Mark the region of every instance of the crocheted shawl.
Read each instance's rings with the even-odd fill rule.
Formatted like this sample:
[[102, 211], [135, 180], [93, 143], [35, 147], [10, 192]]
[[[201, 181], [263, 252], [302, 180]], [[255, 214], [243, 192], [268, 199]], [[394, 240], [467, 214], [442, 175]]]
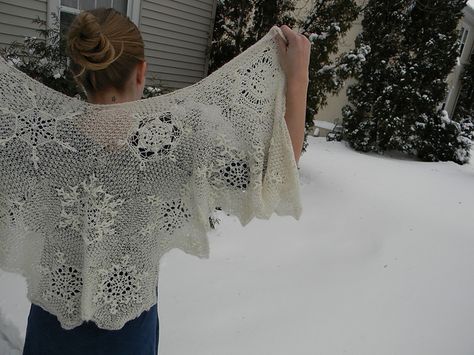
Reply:
[[119, 329], [155, 304], [160, 258], [173, 247], [200, 258], [209, 258], [207, 233], [211, 230], [210, 217], [217, 208], [237, 217], [244, 227], [252, 218], [269, 219], [272, 214], [292, 216], [298, 220], [302, 211], [300, 199], [298, 170], [285, 120], [285, 76], [278, 59], [276, 35], [283, 35], [276, 26], [255, 44], [213, 73], [195, 84], [165, 95], [131, 102], [106, 105], [93, 104], [61, 94], [34, 80], [0, 59], [0, 268], [19, 273], [26, 278], [28, 299], [58, 317], [63, 328], [70, 329], [90, 320], [105, 329]]

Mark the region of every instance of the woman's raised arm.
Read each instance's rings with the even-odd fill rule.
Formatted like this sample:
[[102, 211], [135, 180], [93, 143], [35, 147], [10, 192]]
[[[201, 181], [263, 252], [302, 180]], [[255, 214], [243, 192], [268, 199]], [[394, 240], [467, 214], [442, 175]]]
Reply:
[[287, 79], [286, 106], [285, 120], [287, 125], [292, 142], [296, 162], [298, 163], [301, 154], [304, 138], [307, 90], [309, 81], [309, 64], [311, 43], [305, 36], [296, 32], [287, 26], [283, 24], [280, 28], [289, 43], [285, 43], [284, 39], [279, 36], [276, 37], [278, 45], [279, 59]]

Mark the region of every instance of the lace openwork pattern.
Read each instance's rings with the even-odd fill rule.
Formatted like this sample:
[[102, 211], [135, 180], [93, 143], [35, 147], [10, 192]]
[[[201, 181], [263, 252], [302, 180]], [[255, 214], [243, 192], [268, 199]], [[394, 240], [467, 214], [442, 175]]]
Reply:
[[67, 264], [64, 253], [58, 248], [54, 254], [54, 262], [49, 265], [40, 265], [41, 271], [48, 279], [47, 283], [50, 287], [43, 290], [42, 297], [49, 302], [57, 302], [65, 305], [67, 314], [70, 315], [78, 312], [79, 306], [78, 308], [83, 283], [81, 270], [74, 266]]
[[98, 181], [97, 177], [92, 174], [88, 179], [75, 186], [56, 189], [61, 199], [60, 229], [69, 227], [82, 234], [85, 244], [90, 245], [96, 241], [100, 241], [105, 237], [115, 235], [114, 220], [117, 213], [116, 208], [124, 203], [124, 199], [116, 199], [105, 191], [103, 187]]
[[56, 315], [64, 328], [71, 329], [86, 321], [94, 321], [101, 328], [118, 329], [156, 303], [160, 257], [175, 247], [200, 258], [209, 258], [209, 218], [217, 208], [236, 216], [244, 226], [254, 218], [268, 219], [274, 213], [299, 219], [301, 212], [298, 171], [285, 119], [285, 77], [278, 61], [275, 37], [280, 31], [275, 26], [268, 34], [244, 52], [198, 83], [163, 96], [121, 104], [94, 105], [58, 93], [35, 81], [0, 58], [0, 268], [25, 275], [29, 300]]

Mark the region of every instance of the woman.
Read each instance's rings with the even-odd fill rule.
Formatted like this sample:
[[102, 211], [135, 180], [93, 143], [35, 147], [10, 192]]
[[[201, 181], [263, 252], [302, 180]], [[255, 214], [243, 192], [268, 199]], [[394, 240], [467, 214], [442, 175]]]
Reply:
[[[138, 29], [133, 22], [113, 9], [97, 9], [81, 12], [71, 25], [68, 37], [67, 51], [72, 62], [72, 69], [78, 83], [84, 90], [89, 102], [97, 104], [113, 104], [141, 99], [144, 87], [147, 65], [145, 61], [143, 40]], [[46, 311], [38, 305], [32, 304], [29, 314], [23, 355], [73, 355], [78, 354], [99, 355], [157, 355], [159, 323], [156, 304], [136, 318], [126, 323], [124, 327], [118, 330], [102, 329], [92, 322], [86, 322], [70, 330], [63, 329], [55, 316]], [[287, 78], [286, 109], [285, 118], [292, 143], [296, 162], [298, 162], [303, 144], [310, 43], [304, 36], [283, 25], [281, 29], [289, 43], [278, 37], [280, 62]]]

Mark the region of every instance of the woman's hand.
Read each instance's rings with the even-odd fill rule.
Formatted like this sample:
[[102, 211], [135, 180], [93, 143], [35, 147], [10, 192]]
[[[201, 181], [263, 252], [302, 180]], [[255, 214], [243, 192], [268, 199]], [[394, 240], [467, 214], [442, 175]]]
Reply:
[[280, 63], [285, 74], [289, 85], [293, 85], [293, 83], [298, 83], [301, 85], [307, 84], [309, 79], [309, 66], [311, 42], [303, 35], [298, 33], [290, 28], [286, 25], [282, 25], [280, 28], [288, 41], [286, 44], [282, 37], [277, 34], [276, 39], [278, 46], [278, 52]]
[[302, 149], [304, 140], [306, 109], [306, 100], [309, 81], [309, 65], [311, 42], [305, 37], [284, 25], [280, 27], [288, 42], [287, 44], [280, 35], [276, 35], [276, 39], [278, 47], [278, 54], [280, 63], [287, 79], [286, 96], [286, 106], [285, 119], [291, 139], [296, 163], [298, 164]]

